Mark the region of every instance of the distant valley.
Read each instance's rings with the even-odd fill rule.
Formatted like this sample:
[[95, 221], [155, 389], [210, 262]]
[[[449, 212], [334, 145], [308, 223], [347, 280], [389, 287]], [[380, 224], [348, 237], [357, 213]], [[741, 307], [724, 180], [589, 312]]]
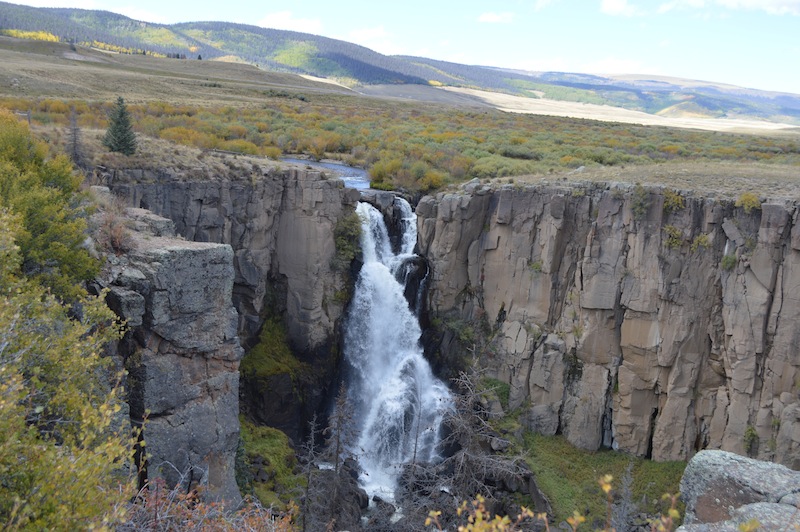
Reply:
[[[223, 22], [192, 22], [167, 25], [138, 21], [111, 12], [76, 9], [36, 8], [0, 2], [0, 34], [57, 40], [107, 51], [170, 58], [248, 63], [270, 71], [292, 73], [325, 78], [368, 94], [461, 105], [488, 105], [509, 110], [547, 114], [547, 103], [543, 111], [541, 102], [562, 102], [567, 106], [559, 115], [610, 119], [602, 113], [595, 117], [595, 106], [611, 107], [657, 117], [654, 123], [682, 127], [698, 127], [691, 122], [698, 119], [757, 121], [800, 126], [800, 95], [762, 91], [717, 83], [664, 77], [628, 75], [610, 76], [555, 72], [531, 72], [460, 64], [419, 57], [384, 55], [355, 44], [310, 34]], [[479, 93], [444, 94], [423, 87], [445, 87], [484, 91], [523, 98], [529, 102], [518, 102], [510, 107]], [[705, 129], [762, 129], [748, 122], [726, 127], [701, 122], [699, 127]], [[647, 123], [643, 115], [641, 120], [631, 118], [619, 120]]]

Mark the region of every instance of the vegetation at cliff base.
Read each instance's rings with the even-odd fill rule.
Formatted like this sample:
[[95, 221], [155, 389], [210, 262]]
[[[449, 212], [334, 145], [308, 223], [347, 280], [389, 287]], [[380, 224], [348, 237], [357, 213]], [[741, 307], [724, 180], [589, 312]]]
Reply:
[[247, 469], [238, 481], [243, 494], [252, 493], [265, 507], [286, 508], [290, 501], [297, 499], [302, 492], [304, 479], [301, 474], [296, 474], [297, 459], [286, 435], [278, 429], [265, 426], [258, 426], [241, 416], [240, 421], [244, 455], [244, 465]]
[[[656, 462], [609, 450], [591, 453], [575, 448], [562, 436], [545, 436], [526, 432], [524, 439], [524, 445], [529, 454], [528, 463], [531, 469], [536, 475], [537, 484], [548, 497], [552, 505], [556, 522], [564, 521], [577, 510], [591, 523], [604, 524], [607, 511], [605, 498], [596, 480], [607, 473], [620, 480], [615, 483], [615, 491], [620, 488], [628, 467], [632, 463], [630, 493], [630, 500], [639, 506], [638, 511], [653, 515], [660, 515], [667, 512], [663, 495], [678, 492], [680, 479], [686, 466], [686, 462]], [[678, 509], [683, 514], [683, 507]]]

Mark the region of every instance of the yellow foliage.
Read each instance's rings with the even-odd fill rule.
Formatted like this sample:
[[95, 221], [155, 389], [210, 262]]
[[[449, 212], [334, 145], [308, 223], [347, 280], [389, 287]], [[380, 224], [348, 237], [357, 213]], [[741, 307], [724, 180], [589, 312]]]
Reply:
[[743, 207], [746, 214], [750, 214], [754, 210], [761, 210], [761, 203], [759, 198], [757, 194], [750, 192], [743, 192], [739, 197], [735, 203], [735, 207]]
[[119, 389], [110, 381], [109, 360], [100, 356], [105, 344], [120, 337], [112, 315], [101, 298], [85, 298], [80, 302], [83, 316], [80, 321], [68, 318], [66, 309], [40, 286], [25, 279], [19, 273], [21, 259], [13, 238], [21, 229], [20, 218], [0, 211], [0, 347], [0, 432], [4, 440], [0, 452], [0, 529], [69, 530], [111, 527], [125, 516], [124, 493], [131, 493], [136, 479], [129, 472], [134, 441], [128, 423], [118, 415], [121, 401]]
[[51, 33], [43, 31], [29, 31], [14, 29], [7, 29], [3, 30], [0, 30], [0, 34], [16, 38], [52, 42], [58, 42], [61, 40], [57, 36]]

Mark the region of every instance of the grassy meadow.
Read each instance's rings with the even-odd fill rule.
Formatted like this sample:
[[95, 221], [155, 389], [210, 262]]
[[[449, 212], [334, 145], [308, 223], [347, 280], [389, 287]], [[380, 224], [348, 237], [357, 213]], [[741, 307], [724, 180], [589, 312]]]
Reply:
[[[288, 74], [266, 72], [249, 65], [212, 61], [166, 59], [110, 53], [44, 41], [22, 41], [2, 36], [0, 44], [0, 106], [23, 112], [30, 110], [33, 125], [56, 139], [55, 129], [67, 130], [73, 110], [79, 127], [90, 133], [106, 128], [108, 112], [118, 94], [127, 100], [139, 136], [198, 150], [220, 150], [275, 159], [284, 154], [303, 154], [316, 159], [331, 158], [369, 169], [375, 188], [428, 192], [473, 178], [490, 179], [524, 176], [561, 176], [613, 168], [617, 178], [624, 180], [630, 169], [655, 165], [667, 169], [679, 162], [713, 169], [716, 164], [739, 168], [760, 167], [759, 175], [793, 175], [800, 166], [800, 135], [790, 132], [751, 135], [645, 126], [560, 117], [508, 114], [488, 107], [416, 102], [359, 95], [349, 89]], [[665, 170], [662, 182], [669, 185], [671, 171]], [[150, 157], [152, 164], [170, 164]]]

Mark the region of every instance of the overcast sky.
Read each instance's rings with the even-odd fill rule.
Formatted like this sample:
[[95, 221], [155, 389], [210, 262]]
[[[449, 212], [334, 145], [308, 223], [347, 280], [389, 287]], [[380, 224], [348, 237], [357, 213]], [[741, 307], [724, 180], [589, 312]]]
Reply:
[[385, 54], [415, 55], [455, 62], [525, 69], [614, 74], [629, 73], [671, 76], [733, 84], [753, 88], [800, 94], [800, 0], [496, 0], [479, 2], [471, 0], [338, 0], [251, 1], [113, 0], [30, 0], [15, 2], [40, 7], [74, 7], [114, 11], [139, 20], [164, 23], [206, 20], [230, 21], [317, 34], [357, 43]]

